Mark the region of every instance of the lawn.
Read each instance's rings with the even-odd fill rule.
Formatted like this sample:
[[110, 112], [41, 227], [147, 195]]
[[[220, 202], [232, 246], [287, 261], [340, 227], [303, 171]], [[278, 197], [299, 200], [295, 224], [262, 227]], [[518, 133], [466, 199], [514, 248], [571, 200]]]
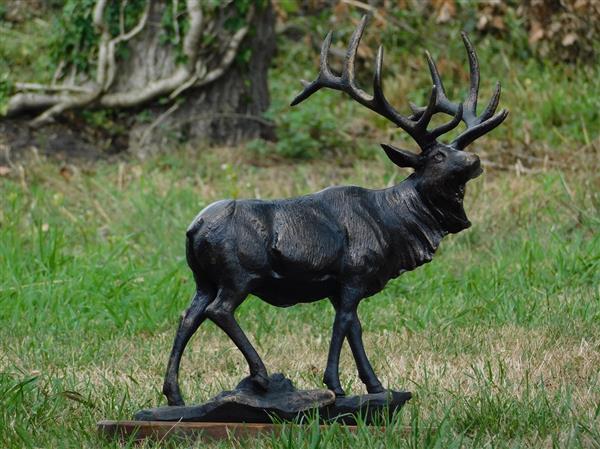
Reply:
[[[78, 167], [34, 160], [22, 171], [0, 181], [0, 447], [116, 447], [116, 443], [99, 441], [94, 426], [99, 419], [128, 419], [137, 409], [163, 404], [162, 377], [178, 318], [193, 293], [193, 282], [184, 259], [184, 231], [200, 208], [221, 197], [276, 197], [296, 195], [342, 182], [380, 188], [405, 176], [380, 157], [340, 167], [334, 163], [297, 162], [258, 166], [251, 164], [246, 153], [218, 147], [198, 153], [184, 150], [144, 162], [99, 163]], [[387, 387], [412, 391], [415, 397], [385, 432], [349, 434], [338, 427], [320, 433], [315, 427], [291, 430], [280, 439], [266, 437], [253, 442], [252, 447], [531, 447], [591, 448], [600, 446], [600, 244], [597, 176], [590, 172], [547, 169], [531, 174], [490, 170], [469, 185], [465, 206], [474, 227], [445, 240], [433, 262], [390, 283], [383, 292], [362, 303], [359, 311], [365, 330], [365, 343], [376, 370]], [[237, 314], [271, 372], [284, 372], [301, 387], [320, 388], [333, 314], [327, 301], [280, 310], [253, 298], [242, 305]], [[182, 367], [182, 388], [188, 402], [199, 402], [235, 385], [248, 369], [233, 344], [211, 323], [204, 323], [187, 348]], [[341, 364], [343, 386], [354, 393], [363, 392], [347, 346]]]

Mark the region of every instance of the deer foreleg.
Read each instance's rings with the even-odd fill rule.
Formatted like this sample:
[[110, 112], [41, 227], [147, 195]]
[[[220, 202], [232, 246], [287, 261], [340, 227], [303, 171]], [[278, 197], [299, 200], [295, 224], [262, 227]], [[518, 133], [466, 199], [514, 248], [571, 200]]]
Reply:
[[362, 327], [358, 317], [357, 310], [355, 309], [352, 315], [352, 322], [349, 328], [348, 335], [348, 339], [361, 381], [364, 383], [369, 393], [379, 393], [385, 391], [381, 383], [377, 377], [366, 355], [362, 338]]
[[339, 297], [331, 300], [336, 312], [329, 351], [323, 382], [338, 396], [345, 396], [345, 393], [341, 386], [339, 378], [339, 361], [342, 345], [345, 338], [349, 332], [354, 320], [353, 316], [356, 312], [356, 308], [361, 298], [359, 291], [352, 289], [345, 289]]

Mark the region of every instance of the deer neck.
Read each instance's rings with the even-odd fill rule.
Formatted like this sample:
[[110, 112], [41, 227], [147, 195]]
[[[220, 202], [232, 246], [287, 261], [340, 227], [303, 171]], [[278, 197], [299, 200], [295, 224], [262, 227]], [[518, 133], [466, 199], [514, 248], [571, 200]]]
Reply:
[[437, 183], [430, 185], [425, 182], [416, 181], [415, 187], [423, 201], [431, 211], [441, 225], [450, 233], [457, 233], [470, 227], [471, 223], [468, 218], [464, 209], [463, 201], [466, 187], [465, 183]]
[[457, 233], [471, 226], [463, 206], [463, 201], [465, 190], [465, 184], [451, 185], [427, 185], [415, 172], [398, 185], [386, 190], [388, 201], [393, 205], [400, 205], [403, 214], [409, 213], [418, 218], [430, 227], [438, 229], [445, 233]]

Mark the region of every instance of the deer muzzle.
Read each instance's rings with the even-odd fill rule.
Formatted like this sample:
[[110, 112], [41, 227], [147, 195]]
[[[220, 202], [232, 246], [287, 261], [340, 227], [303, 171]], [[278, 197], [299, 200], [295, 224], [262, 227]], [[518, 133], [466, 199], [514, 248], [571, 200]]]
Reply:
[[483, 171], [479, 157], [475, 154], [469, 153], [467, 156], [467, 164], [469, 168], [469, 179], [473, 179], [481, 175]]

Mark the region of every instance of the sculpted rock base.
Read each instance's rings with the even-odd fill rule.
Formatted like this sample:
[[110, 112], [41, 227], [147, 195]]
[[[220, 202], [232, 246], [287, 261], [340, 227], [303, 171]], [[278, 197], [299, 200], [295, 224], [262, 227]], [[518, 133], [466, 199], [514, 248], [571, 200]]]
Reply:
[[318, 412], [320, 422], [330, 422], [335, 421], [350, 425], [356, 424], [358, 415], [365, 424], [372, 424], [379, 419], [379, 423], [383, 420], [391, 418], [411, 397], [411, 392], [395, 392], [391, 391], [380, 393], [336, 398], [331, 390], [297, 390], [289, 379], [280, 374], [270, 376], [269, 388], [265, 391], [260, 390], [246, 377], [233, 391], [225, 391], [203, 404], [190, 406], [171, 406], [142, 410], [133, 417], [137, 421], [225, 422], [230, 423], [275, 423], [285, 421], [299, 421], [307, 417], [316, 417]]

